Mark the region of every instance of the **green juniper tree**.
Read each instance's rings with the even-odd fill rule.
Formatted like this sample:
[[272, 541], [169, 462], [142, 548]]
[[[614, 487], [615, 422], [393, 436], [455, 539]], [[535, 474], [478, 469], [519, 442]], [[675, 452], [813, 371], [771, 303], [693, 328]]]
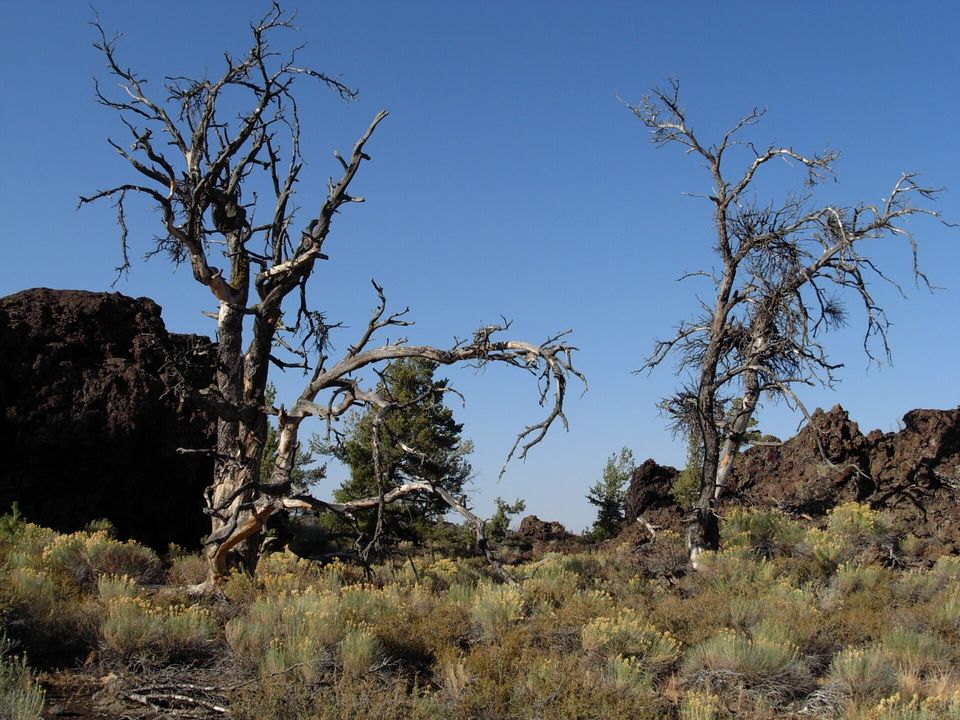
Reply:
[[[460, 495], [473, 470], [467, 459], [473, 448], [471, 441], [461, 439], [462, 425], [455, 420], [452, 410], [442, 400], [449, 390], [447, 380], [434, 378], [437, 363], [421, 358], [408, 358], [389, 363], [382, 372], [377, 391], [390, 398], [397, 408], [381, 421], [379, 436], [379, 459], [383, 475], [389, 478], [400, 464], [410, 462], [409, 454], [402, 446], [414, 449], [423, 460], [415, 463], [418, 477], [443, 488], [455, 495]], [[373, 429], [378, 413], [373, 407], [356, 414], [348, 420], [347, 429], [341, 441], [327, 446], [326, 451], [348, 466], [350, 475], [333, 494], [338, 503], [380, 495], [382, 488], [373, 461]], [[410, 497], [384, 509], [381, 531], [385, 539], [419, 539], [427, 527], [443, 516], [450, 508], [441, 498], [420, 495]], [[377, 518], [365, 518], [365, 536], [372, 537], [376, 531]]]
[[518, 499], [512, 503], [508, 503], [500, 497], [497, 497], [494, 502], [497, 509], [496, 512], [487, 523], [487, 534], [491, 539], [499, 541], [505, 538], [510, 525], [511, 517], [525, 511], [526, 507], [524, 499]]
[[703, 457], [703, 447], [699, 432], [694, 428], [688, 428], [686, 432], [687, 451], [685, 467], [677, 476], [671, 487], [671, 493], [676, 503], [683, 508], [689, 508], [697, 498], [701, 484]]
[[624, 503], [627, 485], [635, 470], [635, 461], [631, 450], [625, 447], [617, 453], [612, 454], [608, 459], [601, 478], [590, 489], [586, 497], [589, 502], [597, 507], [597, 518], [590, 533], [598, 541], [616, 536], [624, 519]]

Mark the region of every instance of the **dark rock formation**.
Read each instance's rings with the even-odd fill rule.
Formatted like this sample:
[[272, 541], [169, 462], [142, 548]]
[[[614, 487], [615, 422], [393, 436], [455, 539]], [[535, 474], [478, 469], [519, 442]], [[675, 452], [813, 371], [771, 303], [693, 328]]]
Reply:
[[637, 518], [643, 516], [645, 520], [658, 528], [680, 529], [682, 511], [677, 505], [672, 493], [672, 487], [679, 474], [678, 470], [672, 467], [659, 465], [652, 459], [648, 459], [635, 469], [627, 489], [625, 499], [625, 518], [624, 527], [629, 528], [636, 524]]
[[518, 528], [512, 535], [513, 539], [530, 544], [546, 543], [566, 539], [569, 534], [561, 523], [554, 521], [545, 521], [532, 514], [522, 519]]
[[658, 465], [653, 459], [648, 459], [635, 469], [627, 490], [625, 500], [625, 515], [627, 522], [633, 522], [639, 516], [655, 509], [659, 509], [676, 505], [670, 489], [680, 473], [674, 467]]
[[915, 533], [934, 539], [946, 553], [960, 549], [960, 410], [912, 410], [903, 417], [903, 430], [886, 434], [876, 429], [865, 436], [839, 404], [828, 412], [817, 410], [808, 424], [793, 438], [778, 447], [757, 447], [745, 452], [737, 462], [729, 502], [776, 508], [817, 517], [838, 503], [854, 500], [893, 510]]
[[209, 338], [167, 334], [158, 305], [148, 298], [133, 299], [119, 294], [31, 289], [0, 299], [0, 453], [0, 513], [16, 501], [27, 519], [65, 531], [76, 530], [95, 518], [110, 518], [121, 537], [132, 537], [159, 548], [171, 541], [194, 547], [209, 526], [202, 512], [202, 493], [212, 476], [212, 460], [206, 456], [177, 454], [177, 448], [211, 448], [214, 428], [210, 418], [174, 390], [180, 382], [203, 388], [212, 379], [212, 356]]

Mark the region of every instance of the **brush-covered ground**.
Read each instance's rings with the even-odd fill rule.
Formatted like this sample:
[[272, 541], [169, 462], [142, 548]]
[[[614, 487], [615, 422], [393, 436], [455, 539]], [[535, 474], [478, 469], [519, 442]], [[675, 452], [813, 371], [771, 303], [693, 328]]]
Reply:
[[164, 561], [143, 546], [114, 540], [107, 527], [65, 536], [9, 515], [0, 520], [0, 610], [5, 638], [0, 669], [0, 717], [29, 720], [41, 717], [157, 718], [164, 717], [297, 718], [652, 718], [715, 720], [726, 718], [842, 718], [846, 720], [924, 720], [960, 718], [960, 557], [924, 558], [924, 544], [886, 516], [859, 504], [836, 507], [820, 528], [775, 512], [741, 511], [724, 518], [724, 551], [703, 556], [699, 572], [686, 572], [685, 546], [677, 535], [661, 531], [653, 542], [611, 542], [576, 553], [548, 553], [536, 560], [508, 566], [518, 585], [496, 582], [480, 559], [427, 552], [375, 566], [372, 573], [338, 562], [321, 566], [282, 552], [264, 557], [254, 576], [236, 574], [223, 586], [223, 598], [192, 599], [182, 588], [202, 578], [206, 568], [199, 557], [174, 553]]

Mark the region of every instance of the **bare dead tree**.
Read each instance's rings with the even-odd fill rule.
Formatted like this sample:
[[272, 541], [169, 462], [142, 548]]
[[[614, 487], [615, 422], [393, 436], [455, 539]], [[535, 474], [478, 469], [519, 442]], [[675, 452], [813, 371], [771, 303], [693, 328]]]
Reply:
[[[912, 216], [924, 215], [939, 219], [939, 213], [923, 205], [934, 200], [939, 190], [921, 185], [915, 172], [902, 174], [882, 203], [845, 207], [815, 203], [812, 187], [832, 176], [837, 154], [831, 151], [806, 156], [788, 147], [771, 146], [762, 151], [738, 139], [742, 130], [757, 123], [766, 112], [755, 108], [725, 133], [717, 144], [705, 145], [692, 130], [680, 102], [678, 81], [672, 80], [668, 89], [657, 89], [629, 109], [647, 126], [655, 146], [677, 144], [703, 161], [714, 187], [705, 198], [713, 205], [714, 249], [720, 265], [717, 272], [694, 272], [684, 277], [707, 277], [715, 292], [712, 303], [702, 302], [699, 315], [680, 324], [673, 338], [659, 341], [643, 367], [649, 371], [672, 356], [690, 381], [661, 405], [678, 428], [693, 429], [702, 439], [704, 451], [700, 493], [693, 509], [688, 538], [692, 561], [703, 550], [719, 546], [719, 529], [715, 506], [728, 482], [735, 459], [745, 441], [748, 428], [762, 395], [784, 400], [805, 412], [794, 388], [800, 385], [834, 386], [840, 364], [832, 363], [823, 344], [824, 333], [845, 324], [848, 317], [842, 296], [852, 296], [862, 308], [866, 319], [863, 347], [869, 361], [889, 360], [888, 320], [869, 283], [878, 278], [900, 288], [864, 251], [869, 241], [905, 240], [912, 254], [912, 272], [916, 282], [931, 288], [919, 266], [917, 241], [903, 222]], [[775, 203], [760, 202], [754, 192], [764, 169], [779, 159], [804, 173], [806, 190]], [[727, 160], [736, 147], [748, 160], [729, 172]], [[740, 399], [731, 415], [724, 410], [733, 398]]]
[[[337, 327], [309, 305], [307, 287], [316, 262], [329, 259], [323, 250], [334, 218], [345, 204], [364, 202], [348, 191], [362, 163], [371, 159], [364, 148], [387, 113], [379, 111], [346, 158], [334, 153], [343, 174], [330, 181], [317, 211], [296, 230], [295, 188], [303, 165], [297, 104], [293, 91], [295, 81], [310, 77], [348, 100], [355, 93], [335, 77], [296, 64], [297, 48], [282, 54], [270, 45], [276, 35], [294, 29], [293, 18], [276, 6], [251, 26], [252, 42], [242, 59], [225, 54], [223, 72], [216, 78], [166, 77], [161, 98], [149, 93], [146, 81], [119, 62], [116, 37], [109, 38], [97, 21], [97, 44], [117, 89], [111, 93], [96, 86], [97, 101], [116, 113], [130, 135], [128, 144], [107, 141], [134, 170], [134, 180], [80, 198], [81, 204], [112, 198], [118, 214], [122, 255], [121, 274], [128, 269], [127, 201], [134, 196], [145, 198], [158, 208], [164, 229], [148, 255], [165, 254], [174, 264], [189, 263], [195, 280], [208, 288], [218, 304], [215, 384], [201, 392], [204, 402], [218, 417], [214, 477], [206, 498], [213, 529], [205, 542], [210, 565], [209, 585], [215, 584], [238, 557], [254, 563], [259, 545], [253, 541], [273, 513], [295, 509], [337, 512], [348, 516], [419, 492], [443, 496], [442, 490], [400, 468], [386, 470], [380, 496], [341, 504], [327, 503], [291, 491], [300, 424], [307, 418], [318, 418], [329, 426], [352, 408], [371, 406], [389, 413], [391, 400], [362, 385], [362, 373], [397, 358], [421, 357], [443, 364], [500, 362], [528, 371], [540, 381], [540, 403], [550, 408], [544, 420], [521, 430], [509, 456], [522, 459], [558, 420], [566, 426], [563, 407], [569, 376], [584, 379], [573, 365], [572, 348], [561, 333], [538, 344], [500, 338], [508, 324], [485, 327], [445, 348], [409, 345], [403, 338], [377, 345], [376, 337], [386, 329], [410, 326], [406, 310], [388, 313], [385, 292], [373, 282], [379, 302], [364, 330], [339, 360], [330, 358], [329, 332]], [[270, 365], [280, 369], [300, 368], [308, 379], [299, 396], [289, 406], [266, 405], [265, 392]], [[269, 415], [278, 421], [278, 449], [269, 482], [260, 482], [260, 469]], [[482, 524], [457, 499], [443, 498], [478, 527], [478, 539], [483, 540]]]

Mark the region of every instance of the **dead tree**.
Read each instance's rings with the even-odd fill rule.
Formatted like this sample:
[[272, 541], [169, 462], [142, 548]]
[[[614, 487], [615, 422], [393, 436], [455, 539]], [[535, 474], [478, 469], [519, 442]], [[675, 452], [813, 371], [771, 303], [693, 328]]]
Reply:
[[[310, 305], [307, 288], [316, 263], [329, 259], [324, 249], [334, 217], [345, 205], [364, 201], [349, 191], [361, 164], [371, 159], [364, 148], [387, 113], [378, 112], [346, 158], [335, 152], [341, 175], [329, 181], [325, 196], [307, 204], [318, 208], [305, 222], [297, 223], [294, 195], [302, 164], [295, 81], [311, 78], [349, 100], [355, 93], [339, 80], [296, 63], [297, 49], [282, 53], [270, 45], [275, 36], [293, 29], [292, 18], [276, 6], [251, 27], [252, 43], [242, 58], [225, 55], [223, 72], [215, 78], [166, 77], [159, 96], [149, 93], [147, 83], [117, 58], [117, 37], [108, 38], [98, 22], [98, 48], [105, 60], [116, 90], [95, 89], [98, 102], [115, 112], [129, 133], [128, 143], [108, 142], [132, 166], [134, 179], [81, 198], [81, 204], [110, 198], [117, 209], [123, 261], [119, 271], [128, 269], [127, 201], [137, 195], [158, 208], [164, 229], [149, 254], [165, 254], [174, 264], [189, 263], [194, 279], [208, 288], [218, 304], [215, 384], [201, 392], [205, 403], [218, 418], [214, 476], [206, 497], [213, 528], [205, 543], [211, 569], [208, 584], [214, 584], [239, 557], [254, 563], [258, 545], [254, 540], [271, 514], [292, 509], [337, 512], [348, 516], [417, 493], [441, 493], [439, 489], [395, 468], [384, 474], [380, 495], [343, 504], [327, 503], [290, 491], [301, 422], [312, 417], [331, 425], [351, 409], [370, 405], [389, 413], [390, 400], [363, 386], [363, 373], [397, 358], [423, 357], [441, 364], [500, 362], [526, 370], [540, 380], [540, 403], [550, 405], [546, 418], [520, 432], [509, 456], [525, 457], [557, 420], [566, 425], [563, 406], [569, 376], [582, 377], [572, 363], [573, 348], [559, 334], [539, 344], [500, 338], [508, 324], [485, 327], [445, 348], [409, 345], [403, 338], [377, 345], [381, 330], [409, 326], [406, 310], [389, 313], [383, 288], [373, 283], [379, 302], [367, 325], [341, 358], [330, 358], [329, 334], [336, 326]], [[270, 367], [302, 370], [307, 380], [299, 396], [286, 406], [266, 405], [265, 392]], [[278, 422], [278, 448], [269, 483], [260, 482], [260, 466], [270, 415]], [[450, 505], [476, 525], [482, 542], [483, 524], [454, 498]]]
[[[715, 271], [691, 273], [684, 277], [706, 277], [713, 288], [713, 302], [702, 301], [698, 316], [680, 324], [674, 336], [658, 342], [643, 369], [652, 369], [672, 356], [689, 382], [662, 404], [677, 428], [694, 429], [704, 443], [701, 485], [687, 535], [693, 562], [701, 551], [719, 546], [719, 529], [715, 506], [726, 485], [761, 396], [781, 399], [803, 410], [794, 388], [805, 385], [834, 386], [840, 365], [831, 362], [822, 341], [825, 331], [844, 325], [848, 316], [842, 298], [849, 295], [862, 307], [866, 322], [863, 345], [868, 361], [889, 360], [888, 319], [872, 293], [869, 282], [879, 278], [901, 288], [865, 253], [869, 241], [905, 240], [912, 254], [912, 270], [916, 283], [931, 287], [918, 265], [917, 242], [903, 220], [920, 214], [940, 218], [939, 213], [922, 205], [935, 199], [938, 190], [918, 184], [916, 172], [901, 175], [886, 198], [876, 205], [862, 203], [852, 207], [816, 203], [812, 187], [832, 176], [837, 153], [828, 151], [808, 157], [788, 147], [771, 146], [761, 151], [738, 138], [742, 130], [760, 121], [765, 111], [754, 109], [726, 132], [717, 144], [703, 144], [689, 124], [679, 98], [679, 83], [672, 81], [668, 90], [657, 89], [629, 109], [649, 128], [652, 143], [658, 146], [677, 144], [703, 161], [714, 187], [705, 197], [713, 206], [714, 251], [720, 264]], [[760, 202], [754, 193], [765, 168], [779, 159], [803, 173], [806, 190], [775, 203]], [[740, 398], [732, 415], [724, 411], [734, 398]], [[734, 170], [727, 169], [732, 155], [741, 162]]]

